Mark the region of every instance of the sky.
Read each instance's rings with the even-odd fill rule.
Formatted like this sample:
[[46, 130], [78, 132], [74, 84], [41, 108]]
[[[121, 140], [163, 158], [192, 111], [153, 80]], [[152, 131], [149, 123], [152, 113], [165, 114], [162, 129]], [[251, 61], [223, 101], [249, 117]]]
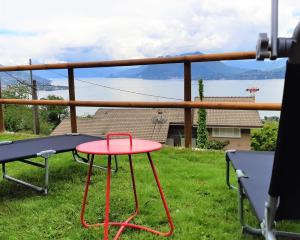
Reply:
[[[0, 64], [6, 65], [27, 64], [30, 57], [34, 63], [51, 63], [71, 61], [86, 61], [139, 58], [179, 54], [198, 51], [205, 53], [235, 51], [254, 51], [258, 34], [262, 32], [269, 32], [271, 1], [267, 0], [131, 0], [53, 0], [49, 1], [33, 0], [0, 0]], [[279, 34], [283, 37], [291, 36], [294, 28], [300, 20], [300, 0], [281, 0], [279, 7]]]

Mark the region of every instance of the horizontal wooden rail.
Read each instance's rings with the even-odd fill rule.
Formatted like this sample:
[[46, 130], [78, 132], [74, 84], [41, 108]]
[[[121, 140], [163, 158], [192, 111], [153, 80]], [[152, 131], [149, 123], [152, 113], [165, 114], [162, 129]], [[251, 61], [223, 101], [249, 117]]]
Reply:
[[109, 67], [122, 66], [144, 65], [159, 64], [179, 63], [190, 62], [204, 62], [213, 61], [232, 60], [255, 59], [257, 53], [253, 52], [229, 52], [227, 53], [209, 54], [189, 55], [185, 56], [167, 57], [148, 58], [142, 59], [120, 60], [105, 61], [85, 62], [64, 63], [46, 64], [29, 65], [9, 66], [0, 66], [0, 72], [5, 71], [12, 71], [35, 70], [60, 69], [79, 68]]
[[93, 107], [112, 107], [135, 108], [197, 108], [216, 109], [249, 110], [260, 110], [281, 111], [281, 104], [277, 103], [257, 103], [235, 102], [195, 102], [191, 101], [169, 102], [141, 102], [119, 101], [86, 101], [78, 100], [74, 101], [60, 100], [35, 100], [13, 99], [0, 99], [0, 104], [6, 104], [29, 105], [45, 105], [68, 106]]

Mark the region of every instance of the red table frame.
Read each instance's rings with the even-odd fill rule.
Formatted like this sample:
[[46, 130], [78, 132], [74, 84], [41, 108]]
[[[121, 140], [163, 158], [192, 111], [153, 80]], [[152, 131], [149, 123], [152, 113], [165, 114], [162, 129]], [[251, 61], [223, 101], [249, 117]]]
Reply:
[[[135, 206], [135, 210], [126, 221], [122, 222], [109, 222], [110, 206], [110, 199], [111, 177], [111, 156], [115, 154], [108, 155], [107, 179], [106, 190], [106, 196], [105, 217], [103, 223], [99, 223], [91, 224], [87, 223], [84, 217], [85, 213], [86, 205], [93, 167], [94, 155], [92, 155], [88, 171], [85, 188], [82, 205], [81, 215], [80, 216], [82, 225], [86, 228], [104, 226], [104, 239], [108, 240], [109, 232], [109, 226], [118, 226], [120, 227], [114, 239], [115, 240], [119, 238], [125, 228], [128, 227], [147, 231], [159, 235], [167, 237], [172, 235], [174, 230], [174, 226], [171, 217], [169, 209], [165, 199], [161, 185], [153, 162], [151, 157], [150, 152], [146, 152], [160, 195], [167, 216], [170, 229], [168, 232], [162, 232], [143, 226], [130, 223], [130, 222], [139, 212], [139, 206], [136, 188], [134, 172], [132, 159], [132, 155], [128, 154], [130, 169], [132, 185], [134, 196]], [[109, 149], [109, 140], [110, 136], [129, 136], [131, 150], [132, 148], [132, 138], [130, 134], [125, 134], [107, 134], [107, 146]]]

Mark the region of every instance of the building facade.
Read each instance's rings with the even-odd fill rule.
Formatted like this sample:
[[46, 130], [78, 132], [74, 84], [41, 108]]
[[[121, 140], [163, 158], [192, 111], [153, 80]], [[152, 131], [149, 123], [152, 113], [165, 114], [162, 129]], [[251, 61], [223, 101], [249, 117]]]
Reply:
[[[184, 109], [98, 109], [93, 118], [77, 118], [78, 132], [81, 133], [105, 137], [108, 132], [130, 132], [136, 138], [152, 140], [160, 142], [164, 144], [175, 146], [184, 146]], [[252, 128], [259, 128], [263, 126], [257, 110], [225, 110], [207, 109], [207, 128], [209, 135], [209, 139], [230, 142], [224, 149], [229, 149], [250, 150], [250, 133]], [[254, 97], [206, 97], [203, 101], [250, 102], [255, 102]], [[70, 119], [64, 119], [53, 132], [52, 135], [64, 134], [70, 132]], [[196, 135], [198, 116], [198, 112], [195, 108], [192, 112], [193, 116], [193, 130], [192, 132], [193, 146], [196, 147]], [[195, 101], [199, 100], [197, 97]]]

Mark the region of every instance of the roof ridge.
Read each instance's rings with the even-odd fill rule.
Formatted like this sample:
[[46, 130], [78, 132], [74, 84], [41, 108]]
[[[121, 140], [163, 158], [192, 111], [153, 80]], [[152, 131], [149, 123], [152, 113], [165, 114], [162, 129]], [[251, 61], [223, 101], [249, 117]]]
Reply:
[[[255, 96], [204, 96], [204, 98], [255, 98]], [[199, 96], [194, 97], [197, 98], [199, 98]]]

